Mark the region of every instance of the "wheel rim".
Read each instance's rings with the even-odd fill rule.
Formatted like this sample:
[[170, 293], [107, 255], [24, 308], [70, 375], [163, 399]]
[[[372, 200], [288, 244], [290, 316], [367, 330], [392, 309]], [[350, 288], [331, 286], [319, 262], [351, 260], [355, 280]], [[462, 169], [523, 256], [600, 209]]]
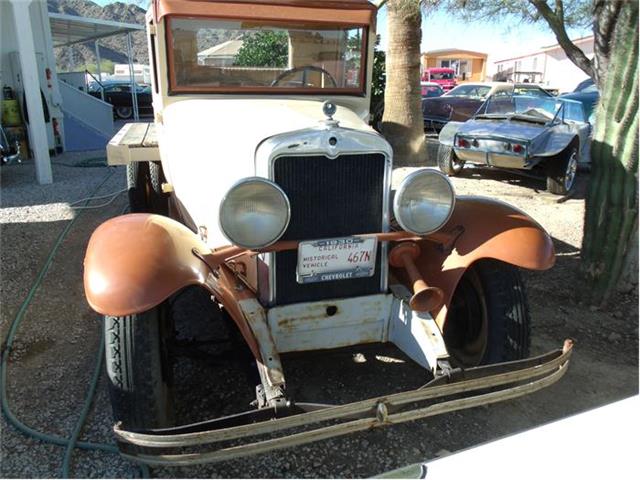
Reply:
[[577, 154], [575, 150], [573, 150], [570, 158], [569, 159], [565, 173], [564, 186], [567, 191], [571, 189], [574, 183], [577, 172]]
[[458, 173], [463, 169], [464, 165], [464, 161], [462, 161], [455, 156], [455, 154], [452, 154], [452, 168], [455, 173]]
[[484, 357], [488, 342], [488, 316], [480, 279], [471, 269], [462, 278], [456, 289], [450, 305], [444, 330], [444, 339], [450, 354], [456, 362], [466, 367], [479, 365]]
[[129, 107], [119, 107], [116, 109], [116, 113], [119, 117], [124, 118], [129, 118], [131, 115], [132, 109]]

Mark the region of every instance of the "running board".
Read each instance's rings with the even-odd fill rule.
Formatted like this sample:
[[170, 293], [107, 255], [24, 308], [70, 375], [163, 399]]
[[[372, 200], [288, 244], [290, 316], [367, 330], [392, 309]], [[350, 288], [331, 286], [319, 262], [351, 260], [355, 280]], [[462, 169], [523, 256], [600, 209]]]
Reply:
[[[418, 389], [355, 402], [339, 406], [290, 402], [283, 406], [260, 409], [195, 424], [165, 429], [140, 431], [136, 432], [124, 430], [119, 423], [113, 427], [122, 456], [131, 460], [152, 465], [178, 466], [217, 462], [305, 444], [386, 425], [396, 424], [519, 397], [552, 385], [566, 373], [574, 342], [566, 339], [562, 348], [537, 357], [487, 366], [452, 370]], [[271, 438], [200, 451], [169, 453], [167, 449], [182, 449], [220, 442], [227, 442], [269, 434]], [[321, 422], [334, 422], [330, 425], [321, 426], [305, 431], [281, 435], [274, 438], [274, 433], [295, 428], [304, 428]], [[429, 401], [428, 405], [417, 405]]]

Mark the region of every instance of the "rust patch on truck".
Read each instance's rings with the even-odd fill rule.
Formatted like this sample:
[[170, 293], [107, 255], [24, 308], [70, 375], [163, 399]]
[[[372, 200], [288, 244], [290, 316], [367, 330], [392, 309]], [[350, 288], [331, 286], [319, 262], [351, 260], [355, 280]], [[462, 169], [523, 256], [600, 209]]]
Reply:
[[391, 310], [392, 295], [378, 294], [369, 296], [273, 307], [268, 313], [269, 323], [274, 340], [280, 352], [300, 351], [333, 348], [359, 343], [383, 342]]

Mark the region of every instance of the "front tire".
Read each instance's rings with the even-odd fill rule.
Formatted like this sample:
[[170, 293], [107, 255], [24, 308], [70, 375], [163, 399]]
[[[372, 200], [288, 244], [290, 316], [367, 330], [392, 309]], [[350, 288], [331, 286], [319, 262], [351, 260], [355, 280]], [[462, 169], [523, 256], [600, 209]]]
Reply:
[[547, 169], [547, 190], [553, 194], [564, 195], [568, 194], [574, 186], [577, 174], [578, 160], [578, 147], [573, 146], [559, 158], [552, 158], [548, 160]]
[[147, 429], [171, 426], [174, 420], [172, 363], [169, 354], [169, 340], [172, 336], [172, 327], [169, 316], [169, 308], [166, 303], [143, 313], [121, 317], [105, 316], [105, 347], [106, 365], [113, 416], [116, 422], [122, 422], [125, 428], [134, 429]]
[[444, 339], [453, 361], [459, 366], [466, 367], [504, 362], [525, 358], [529, 355], [530, 339], [530, 318], [525, 287], [517, 267], [497, 260], [481, 260], [473, 265], [465, 272], [454, 293], [444, 328]]
[[116, 117], [117, 117], [124, 120], [129, 119], [133, 116], [133, 111], [132, 107], [124, 106], [115, 107], [115, 110]]
[[462, 170], [464, 166], [464, 162], [457, 158], [452, 147], [440, 144], [438, 148], [437, 163], [440, 170], [445, 174], [449, 176], [454, 176], [459, 174]]
[[127, 184], [130, 208], [131, 213], [152, 213], [167, 216], [169, 211], [167, 195], [162, 192], [162, 183], [164, 183], [165, 179], [160, 162], [130, 162], [127, 166]]

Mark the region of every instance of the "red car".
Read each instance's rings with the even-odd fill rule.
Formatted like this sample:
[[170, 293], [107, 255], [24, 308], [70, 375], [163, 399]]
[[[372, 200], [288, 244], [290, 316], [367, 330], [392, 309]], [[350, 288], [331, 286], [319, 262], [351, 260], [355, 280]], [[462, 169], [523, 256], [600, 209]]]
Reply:
[[429, 68], [424, 72], [422, 80], [425, 81], [437, 83], [444, 89], [442, 90], [448, 91], [457, 86], [457, 83], [454, 70], [450, 68]]

